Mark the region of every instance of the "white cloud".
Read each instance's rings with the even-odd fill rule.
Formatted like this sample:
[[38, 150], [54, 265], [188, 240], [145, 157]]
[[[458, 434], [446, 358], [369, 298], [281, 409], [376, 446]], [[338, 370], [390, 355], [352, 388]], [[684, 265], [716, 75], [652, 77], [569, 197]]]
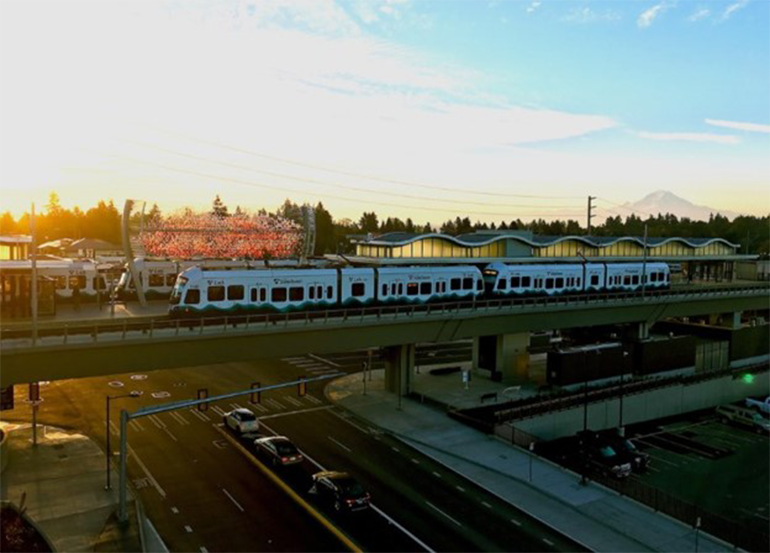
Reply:
[[732, 14], [741, 9], [745, 7], [749, 2], [749, 0], [740, 0], [736, 2], [729, 5], [724, 11], [721, 17], [722, 20], [726, 20], [731, 17]]
[[706, 18], [711, 14], [710, 9], [706, 8], [699, 8], [688, 17], [688, 21], [692, 22], [696, 22]]
[[744, 122], [739, 122], [720, 120], [706, 119], [705, 122], [710, 125], [744, 131], [757, 132], [770, 134], [770, 125], [761, 124]]
[[664, 13], [669, 7], [664, 1], [648, 9], [641, 13], [637, 20], [637, 26], [640, 28], [647, 28], [651, 26], [655, 19]]
[[595, 11], [589, 7], [583, 7], [581, 8], [574, 8], [567, 13], [563, 20], [570, 23], [585, 24], [603, 21], [615, 21], [620, 19], [620, 14], [614, 11], [608, 10], [601, 12]]
[[675, 141], [698, 142], [724, 144], [738, 144], [740, 141], [738, 137], [730, 135], [722, 135], [706, 133], [689, 133], [685, 132], [665, 133], [656, 133], [641, 131], [634, 134], [642, 138], [659, 141]]
[[542, 2], [541, 0], [533, 0], [530, 5], [526, 8], [527, 13], [532, 13], [535, 11], [541, 6]]

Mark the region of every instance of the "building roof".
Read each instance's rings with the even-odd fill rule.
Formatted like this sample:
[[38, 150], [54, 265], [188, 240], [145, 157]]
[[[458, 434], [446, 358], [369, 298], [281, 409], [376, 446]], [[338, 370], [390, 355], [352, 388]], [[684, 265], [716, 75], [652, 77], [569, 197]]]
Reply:
[[71, 243], [66, 249], [69, 250], [100, 250], [117, 251], [122, 249], [121, 246], [110, 243], [100, 239], [86, 238], [82, 238]]
[[33, 238], [29, 235], [6, 235], [4, 236], [0, 236], [0, 243], [9, 244], [18, 244], [27, 243], [31, 244]]
[[[353, 243], [363, 245], [398, 246], [406, 245], [416, 241], [431, 238], [441, 239], [462, 246], [469, 247], [485, 245], [502, 240], [515, 240], [534, 247], [545, 247], [569, 240], [582, 242], [589, 246], [596, 247], [606, 247], [618, 242], [633, 242], [644, 247], [644, 238], [631, 236], [616, 237], [598, 236], [581, 236], [577, 235], [557, 236], [533, 235], [527, 232], [513, 231], [504, 232], [482, 231], [480, 232], [454, 236], [437, 233], [420, 234], [399, 232], [393, 232], [370, 238], [353, 239]], [[730, 247], [739, 248], [739, 244], [732, 243], [722, 238], [647, 237], [647, 245], [655, 247], [671, 242], [680, 242], [692, 247], [701, 247], [714, 243], [721, 243]]]

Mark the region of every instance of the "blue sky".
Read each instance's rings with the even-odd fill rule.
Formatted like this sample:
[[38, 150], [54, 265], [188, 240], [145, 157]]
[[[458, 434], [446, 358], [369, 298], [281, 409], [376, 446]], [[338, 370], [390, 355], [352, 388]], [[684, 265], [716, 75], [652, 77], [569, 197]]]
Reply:
[[0, 180], [3, 208], [18, 212], [56, 188], [65, 205], [89, 206], [102, 197], [146, 199], [169, 211], [185, 205], [203, 209], [217, 193], [230, 205], [273, 209], [287, 196], [300, 203], [323, 201], [336, 217], [357, 218], [363, 210], [435, 223], [459, 215], [484, 220], [582, 217], [587, 194], [598, 196], [602, 215], [629, 214], [615, 206], [664, 188], [697, 203], [741, 213], [766, 214], [770, 208], [770, 3], [763, 0], [675, 0], [377, 1], [20, 2], [11, 0], [0, 3]]

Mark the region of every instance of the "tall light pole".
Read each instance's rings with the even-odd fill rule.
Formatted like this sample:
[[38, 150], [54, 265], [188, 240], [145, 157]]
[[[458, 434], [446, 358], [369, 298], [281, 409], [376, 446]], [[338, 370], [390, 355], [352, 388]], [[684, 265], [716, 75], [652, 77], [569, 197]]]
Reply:
[[645, 221], [644, 227], [643, 250], [643, 260], [642, 283], [642, 297], [645, 296], [647, 276], [646, 272], [647, 256], [648, 247], [647, 243], [648, 239], [648, 227]]
[[619, 397], [619, 411], [618, 434], [620, 437], [624, 437], [625, 435], [623, 424], [623, 396], [624, 388], [623, 390], [624, 380], [624, 372], [626, 369], [626, 359], [630, 353], [624, 350], [623, 353], [623, 360], [620, 378]]
[[131, 391], [130, 393], [116, 396], [106, 396], [106, 481], [105, 490], [111, 490], [110, 473], [110, 464], [112, 453], [111, 453], [110, 430], [110, 401], [116, 399], [131, 397], [135, 398], [140, 396], [142, 392], [136, 391]]

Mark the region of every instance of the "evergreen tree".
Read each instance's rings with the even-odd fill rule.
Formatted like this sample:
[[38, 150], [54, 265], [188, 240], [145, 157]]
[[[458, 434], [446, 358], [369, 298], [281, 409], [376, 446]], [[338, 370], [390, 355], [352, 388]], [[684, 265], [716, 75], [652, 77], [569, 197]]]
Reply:
[[228, 209], [226, 205], [224, 205], [220, 198], [221, 197], [217, 194], [212, 204], [212, 209], [211, 214], [217, 217], [222, 218], [229, 216]]

